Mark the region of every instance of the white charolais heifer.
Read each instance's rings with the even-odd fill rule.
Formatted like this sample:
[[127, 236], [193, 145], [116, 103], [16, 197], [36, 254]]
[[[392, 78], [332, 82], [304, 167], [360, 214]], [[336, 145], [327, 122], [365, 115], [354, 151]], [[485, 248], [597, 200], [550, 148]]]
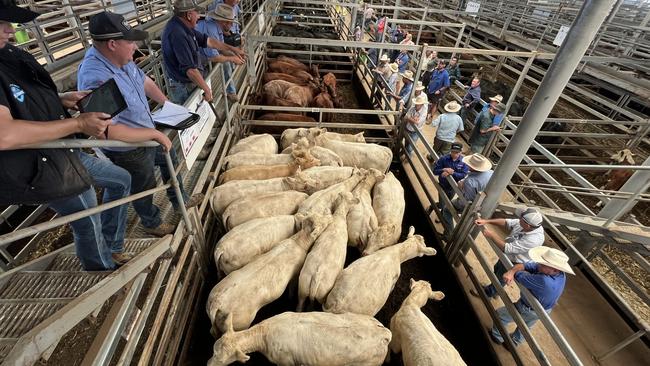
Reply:
[[404, 366], [461, 366], [466, 365], [456, 349], [435, 327], [427, 316], [420, 310], [430, 299], [439, 301], [445, 297], [441, 291], [432, 291], [430, 283], [423, 281], [411, 280], [410, 288], [411, 292], [403, 302], [400, 308], [391, 318], [390, 327], [393, 337], [390, 343], [390, 350], [395, 353], [401, 352]]
[[395, 244], [400, 239], [403, 218], [405, 210], [405, 205], [404, 190], [401, 184], [395, 177], [392, 172], [389, 172], [382, 181], [376, 184], [373, 190], [372, 207], [377, 218], [378, 228], [369, 235], [368, 242], [363, 252], [363, 255], [370, 254], [382, 248]]
[[255, 134], [257, 135], [252, 135], [238, 141], [229, 151], [229, 155], [232, 155], [244, 152], [249, 153], [278, 154], [278, 145], [274, 138], [269, 134]]
[[286, 164], [268, 165], [250, 165], [242, 166], [230, 169], [220, 174], [218, 182], [219, 185], [234, 180], [258, 180], [292, 176], [304, 169], [308, 169], [320, 165], [320, 161], [310, 155], [306, 158], [302, 157], [297, 157], [291, 162]]
[[249, 358], [246, 353], [259, 352], [265, 355], [272, 363], [282, 366], [308, 365], [313, 366], [378, 366], [382, 364], [388, 351], [388, 345], [391, 339], [391, 332], [373, 317], [355, 314], [332, 314], [320, 312], [300, 313], [286, 312], [265, 320], [247, 330], [235, 332], [230, 329], [215, 342], [213, 357], [208, 361], [208, 366], [224, 366], [236, 362], [246, 362]]
[[232, 155], [228, 155], [224, 160], [224, 167], [228, 170], [240, 167], [255, 165], [262, 165], [266, 166], [273, 165], [288, 164], [294, 161], [294, 157], [290, 154], [275, 154], [253, 153], [242, 152]]
[[312, 194], [316, 192], [327, 188], [335, 184], [339, 183], [352, 176], [354, 169], [353, 167], [347, 167], [321, 166], [319, 167], [314, 167], [300, 172], [288, 180], [296, 185], [306, 187], [306, 192]]
[[296, 233], [296, 223], [294, 215], [285, 215], [251, 220], [234, 228], [222, 237], [216, 245], [214, 253], [214, 258], [219, 271], [225, 274], [229, 273], [244, 266], [262, 254], [267, 252], [280, 242], [290, 237]]
[[365, 139], [362, 132], [355, 134], [345, 134], [329, 132], [324, 128], [297, 128], [295, 129], [287, 129], [282, 133], [280, 141], [282, 149], [285, 149], [293, 143], [297, 143], [302, 138], [307, 137], [311, 134], [324, 134], [324, 136], [332, 140], [351, 142], [356, 142], [365, 143]]
[[282, 295], [291, 279], [297, 277], [308, 252], [314, 241], [329, 224], [332, 216], [321, 216], [315, 215], [302, 220], [302, 230], [291, 237], [279, 243], [268, 252], [260, 256], [245, 266], [230, 273], [215, 286], [210, 293], [207, 305], [207, 311], [213, 325], [222, 332], [226, 330], [225, 320], [230, 314], [234, 329], [241, 330], [248, 328], [261, 307], [277, 299]]
[[298, 210], [298, 213], [305, 214], [313, 213], [325, 215], [326, 214], [331, 214], [334, 202], [342, 192], [349, 192], [365, 177], [366, 173], [356, 169], [351, 177], [337, 184], [335, 184], [323, 190], [318, 191], [314, 193], [301, 204]]
[[419, 235], [414, 235], [414, 228], [411, 227], [407, 238], [404, 242], [380, 250], [374, 253], [356, 260], [341, 272], [323, 307], [326, 312], [340, 313], [349, 312], [374, 316], [383, 307], [400, 275], [401, 269], [401, 263], [413, 258], [425, 255], [436, 255], [436, 250], [426, 246], [423, 237]]
[[343, 192], [338, 198], [335, 203], [336, 208], [331, 223], [316, 240], [306, 259], [299, 276], [299, 287], [298, 294], [299, 298], [298, 311], [302, 311], [304, 302], [307, 299], [324, 303], [328, 293], [332, 288], [339, 273], [343, 270], [346, 256], [348, 238], [346, 217], [350, 206], [358, 201], [350, 192]]
[[214, 189], [210, 200], [213, 211], [220, 215], [223, 213], [227, 206], [236, 200], [246, 196], [257, 195], [268, 193], [273, 193], [291, 190], [303, 191], [304, 187], [300, 187], [288, 180], [290, 178], [274, 178], [263, 180], [243, 180], [231, 181], [215, 188]]
[[307, 194], [295, 191], [280, 192], [246, 196], [239, 199], [231, 203], [225, 210], [222, 216], [222, 221], [225, 227], [229, 230], [241, 224], [253, 219], [295, 214], [299, 206], [308, 196]]
[[384, 177], [383, 173], [375, 169], [370, 169], [366, 176], [354, 189], [352, 194], [360, 201], [351, 207], [347, 215], [348, 229], [348, 244], [363, 250], [368, 241], [369, 234], [376, 230], [378, 226], [377, 218], [374, 212], [370, 193], [376, 182], [381, 181]]

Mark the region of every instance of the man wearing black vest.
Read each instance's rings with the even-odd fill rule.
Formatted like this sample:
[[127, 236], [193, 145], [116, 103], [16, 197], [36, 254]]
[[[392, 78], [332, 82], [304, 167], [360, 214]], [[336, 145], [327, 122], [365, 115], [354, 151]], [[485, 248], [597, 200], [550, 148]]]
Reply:
[[[97, 206], [96, 194], [92, 184], [105, 188], [105, 198], [117, 199], [127, 195], [130, 189], [130, 175], [124, 170], [105, 160], [100, 160], [75, 149], [20, 149], [25, 146], [61, 139], [80, 132], [101, 139], [111, 122], [110, 116], [103, 113], [83, 113], [72, 119], [66, 109], [74, 109], [76, 104], [86, 93], [74, 92], [59, 94], [53, 81], [44, 68], [28, 53], [8, 43], [15, 31], [11, 23], [27, 23], [36, 18], [39, 14], [17, 6], [14, 0], [1, 0], [0, 5], [0, 205], [47, 203], [62, 216]], [[76, 252], [85, 270], [111, 270], [126, 260], [122, 247], [126, 222], [126, 204], [99, 214], [92, 215], [71, 223], [74, 233]]]

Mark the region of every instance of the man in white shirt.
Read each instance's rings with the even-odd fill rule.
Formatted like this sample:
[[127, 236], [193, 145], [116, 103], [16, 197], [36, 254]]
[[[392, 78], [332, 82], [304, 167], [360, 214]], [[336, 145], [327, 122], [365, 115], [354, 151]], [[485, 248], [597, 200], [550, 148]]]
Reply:
[[[475, 224], [481, 228], [484, 236], [492, 240], [505, 254], [513, 264], [521, 263], [522, 264], [531, 261], [529, 254], [530, 249], [543, 245], [545, 239], [544, 230], [542, 226], [543, 218], [542, 214], [535, 208], [527, 208], [523, 209], [517, 209], [515, 213], [518, 219], [505, 219], [501, 218], [493, 219], [476, 219]], [[494, 266], [494, 272], [499, 279], [502, 285], [504, 285], [503, 276], [507, 270], [500, 260]], [[485, 227], [486, 224], [493, 224], [509, 231], [509, 234], [504, 240], [495, 232]], [[491, 283], [483, 288], [487, 297], [496, 297], [497, 293], [495, 288]]]

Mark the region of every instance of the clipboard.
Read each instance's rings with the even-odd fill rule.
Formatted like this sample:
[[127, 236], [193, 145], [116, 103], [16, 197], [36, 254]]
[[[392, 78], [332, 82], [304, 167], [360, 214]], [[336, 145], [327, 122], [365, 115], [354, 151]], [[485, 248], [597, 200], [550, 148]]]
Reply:
[[80, 100], [77, 103], [80, 112], [102, 112], [110, 115], [112, 118], [127, 108], [126, 102], [115, 80], [111, 78]]
[[183, 130], [188, 128], [197, 123], [200, 119], [200, 115], [196, 113], [191, 112], [183, 106], [166, 101], [163, 106], [152, 114], [152, 118], [157, 126], [177, 130]]

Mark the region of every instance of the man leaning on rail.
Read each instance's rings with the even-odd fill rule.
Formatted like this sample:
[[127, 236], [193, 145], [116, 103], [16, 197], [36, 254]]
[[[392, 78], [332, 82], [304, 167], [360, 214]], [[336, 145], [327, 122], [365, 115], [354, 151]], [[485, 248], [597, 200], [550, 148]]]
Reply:
[[[171, 154], [172, 162], [177, 166], [177, 159], [171, 142], [166, 135], [155, 128], [147, 97], [160, 104], [165, 103], [168, 99], [151, 78], [146, 75], [133, 61], [133, 55], [138, 46], [136, 42], [145, 40], [148, 36], [148, 32], [132, 29], [122, 15], [109, 12], [102, 12], [93, 16], [89, 22], [89, 31], [94, 44], [86, 53], [79, 67], [77, 76], [79, 89], [94, 89], [110, 79], [114, 79], [127, 103], [127, 108], [113, 118], [114, 124], [106, 128], [108, 138], [129, 142], [138, 142], [152, 140], [159, 142], [161, 146], [155, 147], [121, 148], [101, 148], [105, 155], [117, 165], [129, 171], [132, 177], [131, 193], [135, 194], [156, 187], [155, 166], [159, 166], [163, 180], [168, 183], [170, 176], [165, 158], [165, 150]], [[158, 236], [171, 234], [175, 228], [172, 224], [162, 222], [159, 208], [153, 204], [153, 196], [149, 195], [133, 202], [133, 206], [140, 218], [145, 232]], [[186, 208], [195, 206], [202, 201], [202, 193], [189, 197], [185, 193], [179, 176], [179, 182]], [[175, 188], [169, 187], [166, 194], [174, 207], [179, 208]]]
[[[103, 113], [83, 113], [72, 119], [67, 109], [72, 109], [87, 92], [72, 92], [59, 94], [51, 77], [32, 55], [8, 43], [15, 31], [11, 23], [27, 23], [36, 18], [39, 14], [17, 6], [14, 0], [0, 0], [0, 205], [17, 204], [47, 204], [60, 215], [67, 215], [97, 206], [96, 193], [92, 185], [105, 188], [104, 203], [127, 196], [130, 189], [130, 173], [106, 160], [95, 158], [76, 149], [18, 149], [24, 146], [52, 141], [82, 133], [104, 139], [106, 127], [111, 123], [110, 116]], [[126, 226], [126, 204], [71, 222], [74, 237], [76, 253], [85, 270], [110, 270], [126, 261], [123, 251], [124, 230]]]
[[[550, 313], [560, 297], [564, 289], [566, 281], [566, 273], [575, 274], [568, 262], [568, 256], [563, 252], [554, 248], [540, 246], [529, 250], [527, 254], [532, 260], [528, 262], [515, 264], [511, 269], [503, 274], [504, 283], [510, 284], [515, 280], [531, 292], [534, 298], [539, 302], [546, 313]], [[519, 300], [513, 304], [529, 329], [538, 321], [539, 317], [527, 300], [522, 295]], [[504, 306], [496, 310], [500, 321], [504, 327], [515, 321]], [[497, 328], [495, 326], [487, 330], [494, 343], [501, 344], [505, 341]], [[522, 343], [525, 339], [518, 328], [510, 335], [516, 347]]]
[[[518, 217], [515, 219], [493, 218], [495, 219], [476, 219], [475, 224], [481, 228], [484, 236], [490, 239], [500, 248], [512, 263], [525, 263], [531, 260], [528, 254], [530, 249], [543, 245], [545, 237], [542, 225], [543, 219], [542, 214], [535, 208], [516, 209], [515, 215]], [[498, 260], [493, 269], [495, 274], [500, 281], [502, 286], [505, 282], [501, 279], [506, 270], [505, 266]], [[486, 223], [498, 226], [510, 232], [504, 240], [496, 232], [485, 227]], [[498, 296], [494, 285], [490, 284], [482, 288], [487, 296], [493, 298]]]
[[168, 83], [170, 98], [174, 103], [183, 104], [196, 86], [203, 90], [205, 101], [212, 101], [213, 95], [211, 88], [204, 79], [205, 76], [198, 49], [207, 47], [229, 52], [237, 56], [236, 64], [244, 64], [245, 52], [237, 47], [230, 46], [194, 29], [199, 19], [199, 13], [205, 10], [198, 5], [196, 0], [176, 0], [173, 5], [174, 9], [174, 15], [168, 22], [164, 29], [161, 37], [163, 60], [163, 67]]

